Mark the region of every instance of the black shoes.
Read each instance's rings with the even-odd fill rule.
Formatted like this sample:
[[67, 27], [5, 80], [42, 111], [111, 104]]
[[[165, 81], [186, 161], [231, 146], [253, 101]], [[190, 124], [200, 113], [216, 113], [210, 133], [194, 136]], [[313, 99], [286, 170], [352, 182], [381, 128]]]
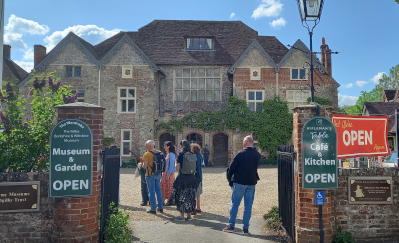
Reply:
[[157, 211], [160, 213], [163, 213], [163, 209], [159, 209], [158, 207]]
[[152, 211], [151, 209], [147, 209], [146, 211], [147, 213], [156, 214], [156, 211]]

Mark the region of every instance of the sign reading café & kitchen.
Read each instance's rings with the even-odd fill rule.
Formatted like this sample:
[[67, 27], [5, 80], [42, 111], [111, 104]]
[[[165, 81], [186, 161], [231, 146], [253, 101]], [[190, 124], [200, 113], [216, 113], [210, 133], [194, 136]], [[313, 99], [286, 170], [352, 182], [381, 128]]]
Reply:
[[337, 156], [337, 133], [334, 124], [325, 117], [318, 116], [313, 118], [307, 122], [303, 128], [302, 135], [302, 145], [303, 189], [334, 189], [338, 188], [337, 163], [338, 163]]
[[76, 119], [66, 119], [57, 124], [52, 131], [50, 141], [50, 197], [88, 196], [92, 196], [92, 134], [90, 128], [83, 121]]

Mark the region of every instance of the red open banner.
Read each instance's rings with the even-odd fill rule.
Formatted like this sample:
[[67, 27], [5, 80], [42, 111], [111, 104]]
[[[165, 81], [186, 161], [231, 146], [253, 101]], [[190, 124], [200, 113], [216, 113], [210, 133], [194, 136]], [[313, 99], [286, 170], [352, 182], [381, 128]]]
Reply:
[[360, 156], [382, 156], [391, 154], [388, 144], [387, 134], [388, 128], [388, 116], [354, 116], [333, 114], [332, 121], [336, 128], [337, 132], [337, 143], [338, 159], [341, 159]]

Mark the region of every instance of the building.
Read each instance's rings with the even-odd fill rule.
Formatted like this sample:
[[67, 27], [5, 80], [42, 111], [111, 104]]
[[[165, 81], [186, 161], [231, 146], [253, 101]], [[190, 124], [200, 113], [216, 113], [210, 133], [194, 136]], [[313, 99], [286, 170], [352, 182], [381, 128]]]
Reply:
[[[284, 100], [288, 101], [290, 107], [307, 103], [308, 94], [301, 91], [300, 86], [310, 82], [309, 68], [303, 63], [310, 62], [309, 50], [301, 40], [297, 40], [291, 49], [286, 48], [275, 36], [259, 36], [257, 32], [240, 21], [195, 21], [155, 20], [136, 31], [122, 32], [96, 45], [91, 44], [70, 32], [54, 49], [47, 53], [44, 46], [35, 45], [35, 69], [42, 73], [53, 72], [62, 79], [62, 83], [72, 85], [74, 92], [79, 92], [78, 101], [97, 104], [106, 108], [104, 115], [104, 136], [114, 138], [116, 143], [130, 148], [143, 154], [145, 140], [154, 139], [161, 144], [167, 140], [178, 141], [184, 138], [202, 145], [208, 144], [211, 151], [211, 159], [216, 164], [226, 165], [240, 148], [241, 140], [246, 135], [228, 130], [221, 132], [204, 131], [188, 128], [173, 133], [165, 132], [154, 134], [155, 125], [159, 122], [178, 119], [191, 112], [214, 111], [225, 109], [230, 95], [246, 100], [251, 110], [255, 111], [258, 103], [278, 95]], [[313, 62], [316, 66], [315, 83], [324, 86], [324, 92], [315, 95], [330, 100], [334, 108], [338, 107], [337, 83], [332, 76], [331, 54], [323, 39], [321, 63], [316, 57]], [[29, 96], [30, 82], [28, 77], [19, 83], [21, 92]], [[129, 153], [125, 150], [122, 155], [126, 159], [130, 158]]]
[[17, 64], [11, 60], [11, 46], [9, 45], [3, 45], [3, 85], [4, 85], [9, 81], [15, 84], [19, 83], [23, 80], [28, 76], [28, 73]]

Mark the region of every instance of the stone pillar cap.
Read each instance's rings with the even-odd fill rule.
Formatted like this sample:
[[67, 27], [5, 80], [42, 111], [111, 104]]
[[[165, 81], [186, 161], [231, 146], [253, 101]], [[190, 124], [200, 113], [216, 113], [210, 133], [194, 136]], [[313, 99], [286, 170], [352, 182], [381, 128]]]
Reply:
[[105, 108], [100, 106], [83, 102], [74, 102], [72, 103], [60, 105], [55, 106], [55, 108], [99, 108], [105, 110]]

